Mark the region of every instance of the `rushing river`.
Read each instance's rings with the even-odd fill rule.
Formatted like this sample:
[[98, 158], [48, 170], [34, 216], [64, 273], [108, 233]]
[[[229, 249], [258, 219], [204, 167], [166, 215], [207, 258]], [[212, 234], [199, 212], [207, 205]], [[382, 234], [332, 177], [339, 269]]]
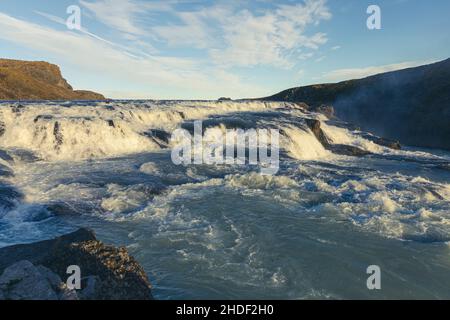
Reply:
[[[269, 298], [281, 299], [324, 298], [450, 298], [450, 153], [409, 148], [393, 150], [375, 144], [359, 131], [349, 129], [322, 115], [308, 112], [288, 103], [230, 102], [112, 101], [88, 104], [64, 102], [43, 104], [33, 103], [23, 105], [3, 103], [0, 108], [0, 246], [37, 241], [70, 232], [81, 226], [92, 228], [101, 241], [127, 247], [148, 273], [155, 297], [160, 299]], [[171, 159], [171, 144], [164, 137], [177, 128], [185, 126], [195, 120], [204, 120], [208, 128], [277, 128], [281, 130], [279, 171], [274, 175], [261, 175], [258, 166], [240, 165], [175, 165]], [[322, 129], [333, 143], [351, 145], [372, 153], [363, 157], [335, 155], [324, 148], [304, 123], [305, 117], [322, 120]], [[379, 265], [382, 275], [382, 290], [367, 290], [368, 265]]]

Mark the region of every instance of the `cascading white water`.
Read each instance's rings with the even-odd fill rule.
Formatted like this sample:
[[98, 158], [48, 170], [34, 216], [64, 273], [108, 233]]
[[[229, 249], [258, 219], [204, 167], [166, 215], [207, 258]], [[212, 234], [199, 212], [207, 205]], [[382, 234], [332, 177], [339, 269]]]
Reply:
[[[149, 274], [157, 298], [336, 298], [371, 297], [365, 286], [365, 266], [382, 261], [385, 289], [380, 292], [381, 297], [428, 297], [448, 298], [449, 277], [448, 244], [450, 240], [450, 188], [449, 155], [415, 151], [389, 151], [364, 138], [359, 132], [333, 126], [324, 116], [298, 109], [295, 105], [286, 103], [238, 102], [112, 102], [86, 105], [52, 104], [0, 105], [0, 246], [47, 239], [73, 230], [75, 225], [93, 228], [101, 240], [125, 244]], [[215, 133], [231, 129], [280, 129], [280, 169], [273, 175], [261, 175], [257, 167], [244, 165], [174, 165], [165, 139], [178, 127], [191, 129], [193, 120], [204, 120], [204, 139], [211, 140]], [[318, 119], [330, 143], [351, 145], [377, 154], [361, 158], [335, 155], [321, 144], [307, 125], [305, 118]], [[33, 152], [46, 162], [33, 158]]]
[[304, 129], [292, 127], [289, 127], [282, 129], [286, 132], [285, 136], [287, 148], [289, 155], [295, 159], [302, 160], [312, 160], [330, 157], [332, 154], [324, 148], [324, 147], [316, 138], [310, 129]]
[[385, 152], [389, 149], [376, 144], [375, 143], [355, 134], [346, 128], [342, 128], [326, 124], [326, 122], [322, 122], [321, 128], [327, 136], [331, 141], [332, 143], [339, 144], [349, 145], [361, 148], [363, 150], [374, 153], [381, 153]]
[[[292, 105], [285, 103], [247, 102], [176, 102], [140, 105], [118, 102], [110, 104], [101, 103], [90, 106], [62, 106], [33, 104], [22, 107], [4, 105], [0, 105], [0, 117], [4, 126], [3, 133], [0, 142], [0, 148], [20, 148], [32, 151], [45, 160], [81, 160], [85, 159], [111, 157], [135, 153], [157, 151], [161, 146], [145, 133], [152, 129], [159, 129], [170, 133], [184, 122], [191, 120], [203, 120], [213, 116], [254, 112], [261, 112], [272, 111], [291, 107], [300, 121], [305, 114], [295, 109]], [[330, 155], [316, 139], [310, 130], [287, 125], [284, 129], [284, 124], [274, 119], [273, 124], [286, 132], [282, 143], [290, 155], [297, 159], [309, 160]]]
[[116, 156], [135, 153], [159, 150], [158, 144], [144, 134], [151, 129], [161, 129], [170, 132], [176, 128], [184, 121], [196, 119], [205, 119], [210, 116], [241, 112], [264, 111], [278, 108], [285, 105], [278, 103], [270, 103], [252, 102], [234, 103], [230, 102], [224, 103], [203, 102], [198, 105], [188, 102], [157, 104], [148, 106], [136, 105], [125, 103], [115, 103], [111, 105], [76, 106], [68, 107], [41, 105], [27, 105], [21, 108], [0, 105], [0, 118], [4, 126], [3, 133], [0, 142], [0, 148], [21, 148], [33, 151], [46, 160], [79, 160], [92, 158]]

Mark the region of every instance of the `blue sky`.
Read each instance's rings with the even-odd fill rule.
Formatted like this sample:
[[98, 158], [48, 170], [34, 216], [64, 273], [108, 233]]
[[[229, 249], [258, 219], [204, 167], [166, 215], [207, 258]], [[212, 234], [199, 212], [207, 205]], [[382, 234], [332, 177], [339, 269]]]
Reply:
[[[266, 96], [290, 87], [316, 83], [333, 82], [432, 62], [450, 57], [450, 0], [425, 1], [421, 0], [299, 0], [295, 1], [245, 0], [204, 1], [198, 0], [167, 0], [163, 1], [125, 0], [0, 0], [0, 57], [29, 60], [45, 60], [59, 65], [64, 75], [75, 88], [98, 91], [112, 98], [201, 99], [213, 99], [223, 96], [237, 98]], [[373, 3], [381, 8], [381, 30], [370, 30], [366, 27], [367, 7]], [[68, 15], [66, 10], [71, 4], [81, 7], [81, 30], [69, 30], [65, 24]]]

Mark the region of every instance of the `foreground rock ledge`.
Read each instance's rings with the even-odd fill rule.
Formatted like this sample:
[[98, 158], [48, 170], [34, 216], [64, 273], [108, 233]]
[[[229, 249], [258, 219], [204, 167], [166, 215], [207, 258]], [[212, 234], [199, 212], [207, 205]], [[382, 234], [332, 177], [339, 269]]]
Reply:
[[[144, 270], [134, 258], [130, 256], [125, 247], [118, 248], [104, 244], [96, 239], [92, 231], [85, 229], [79, 229], [78, 231], [53, 239], [30, 244], [16, 245], [0, 249], [0, 299], [53, 300], [148, 300], [153, 299], [151, 292], [151, 285]], [[78, 265], [81, 270], [81, 290], [72, 290], [66, 287], [66, 278], [71, 275], [65, 274], [69, 265]]]

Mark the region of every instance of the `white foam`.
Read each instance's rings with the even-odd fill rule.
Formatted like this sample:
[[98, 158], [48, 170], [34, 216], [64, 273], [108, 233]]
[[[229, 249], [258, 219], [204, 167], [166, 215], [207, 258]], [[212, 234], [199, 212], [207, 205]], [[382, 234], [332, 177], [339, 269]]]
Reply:
[[312, 132], [308, 129], [303, 130], [299, 128], [289, 126], [283, 129], [286, 135], [282, 137], [282, 144], [288, 152], [290, 156], [296, 159], [301, 160], [314, 160], [329, 157], [331, 157], [332, 154], [324, 148], [322, 144], [318, 141]]
[[397, 211], [400, 207], [394, 200], [392, 200], [386, 192], [377, 192], [372, 194], [371, 194], [369, 198], [370, 208], [375, 211], [380, 211], [389, 213], [393, 213]]
[[139, 170], [144, 173], [149, 174], [156, 175], [160, 175], [161, 173], [157, 165], [153, 162], [148, 162], [141, 165]]
[[151, 198], [144, 185], [138, 184], [130, 187], [126, 187], [115, 184], [109, 184], [107, 187], [107, 191], [108, 195], [102, 199], [101, 203], [101, 207], [105, 210], [109, 212], [116, 213], [121, 213], [128, 212], [132, 210], [136, 209], [142, 206], [146, 203], [151, 200]]
[[[145, 133], [152, 129], [159, 129], [170, 133], [187, 120], [203, 120], [212, 116], [243, 112], [264, 112], [288, 107], [291, 117], [304, 118], [305, 112], [294, 109], [290, 103], [248, 102], [172, 102], [149, 102], [145, 104], [139, 104], [115, 102], [110, 104], [100, 103], [90, 106], [66, 106], [34, 104], [27, 105], [18, 112], [6, 105], [0, 106], [0, 115], [5, 125], [5, 132], [0, 142], [0, 148], [19, 148], [32, 151], [45, 160], [79, 160], [109, 157], [159, 150], [161, 146]], [[286, 127], [280, 123], [274, 123], [286, 133], [282, 145], [292, 157], [301, 160], [311, 160], [330, 156], [310, 130], [304, 130], [290, 125]], [[329, 126], [325, 126], [339, 142], [345, 136], [342, 130]], [[219, 124], [216, 128], [208, 128], [205, 134], [214, 135], [214, 130], [224, 131], [225, 127]]]
[[5, 124], [5, 132], [0, 141], [0, 147], [9, 148], [21, 148], [30, 150], [35, 152], [43, 158], [49, 160], [80, 160], [85, 159], [116, 156], [133, 153], [146, 152], [159, 149], [159, 145], [143, 134], [150, 129], [162, 129], [170, 132], [179, 126], [184, 120], [203, 119], [213, 115], [226, 114], [235, 112], [256, 111], [263, 111], [279, 108], [285, 104], [279, 103], [243, 102], [216, 103], [212, 102], [178, 102], [156, 103], [147, 106], [116, 102], [109, 105], [101, 104], [90, 106], [75, 106], [67, 107], [55, 105], [46, 105], [38, 104], [28, 105], [18, 112], [5, 105], [0, 106], [0, 116]]
[[378, 145], [371, 141], [363, 138], [353, 133], [349, 130], [345, 128], [342, 128], [329, 125], [322, 121], [321, 127], [324, 132], [331, 141], [335, 144], [339, 144], [350, 145], [355, 146], [367, 151], [374, 153], [381, 153], [387, 151], [387, 148], [382, 146]]
[[290, 188], [296, 187], [299, 185], [294, 180], [286, 176], [280, 176], [262, 175], [253, 171], [252, 173], [241, 175], [231, 175], [226, 177], [226, 180], [229, 185], [233, 187], [245, 187], [251, 189], [267, 189]]

